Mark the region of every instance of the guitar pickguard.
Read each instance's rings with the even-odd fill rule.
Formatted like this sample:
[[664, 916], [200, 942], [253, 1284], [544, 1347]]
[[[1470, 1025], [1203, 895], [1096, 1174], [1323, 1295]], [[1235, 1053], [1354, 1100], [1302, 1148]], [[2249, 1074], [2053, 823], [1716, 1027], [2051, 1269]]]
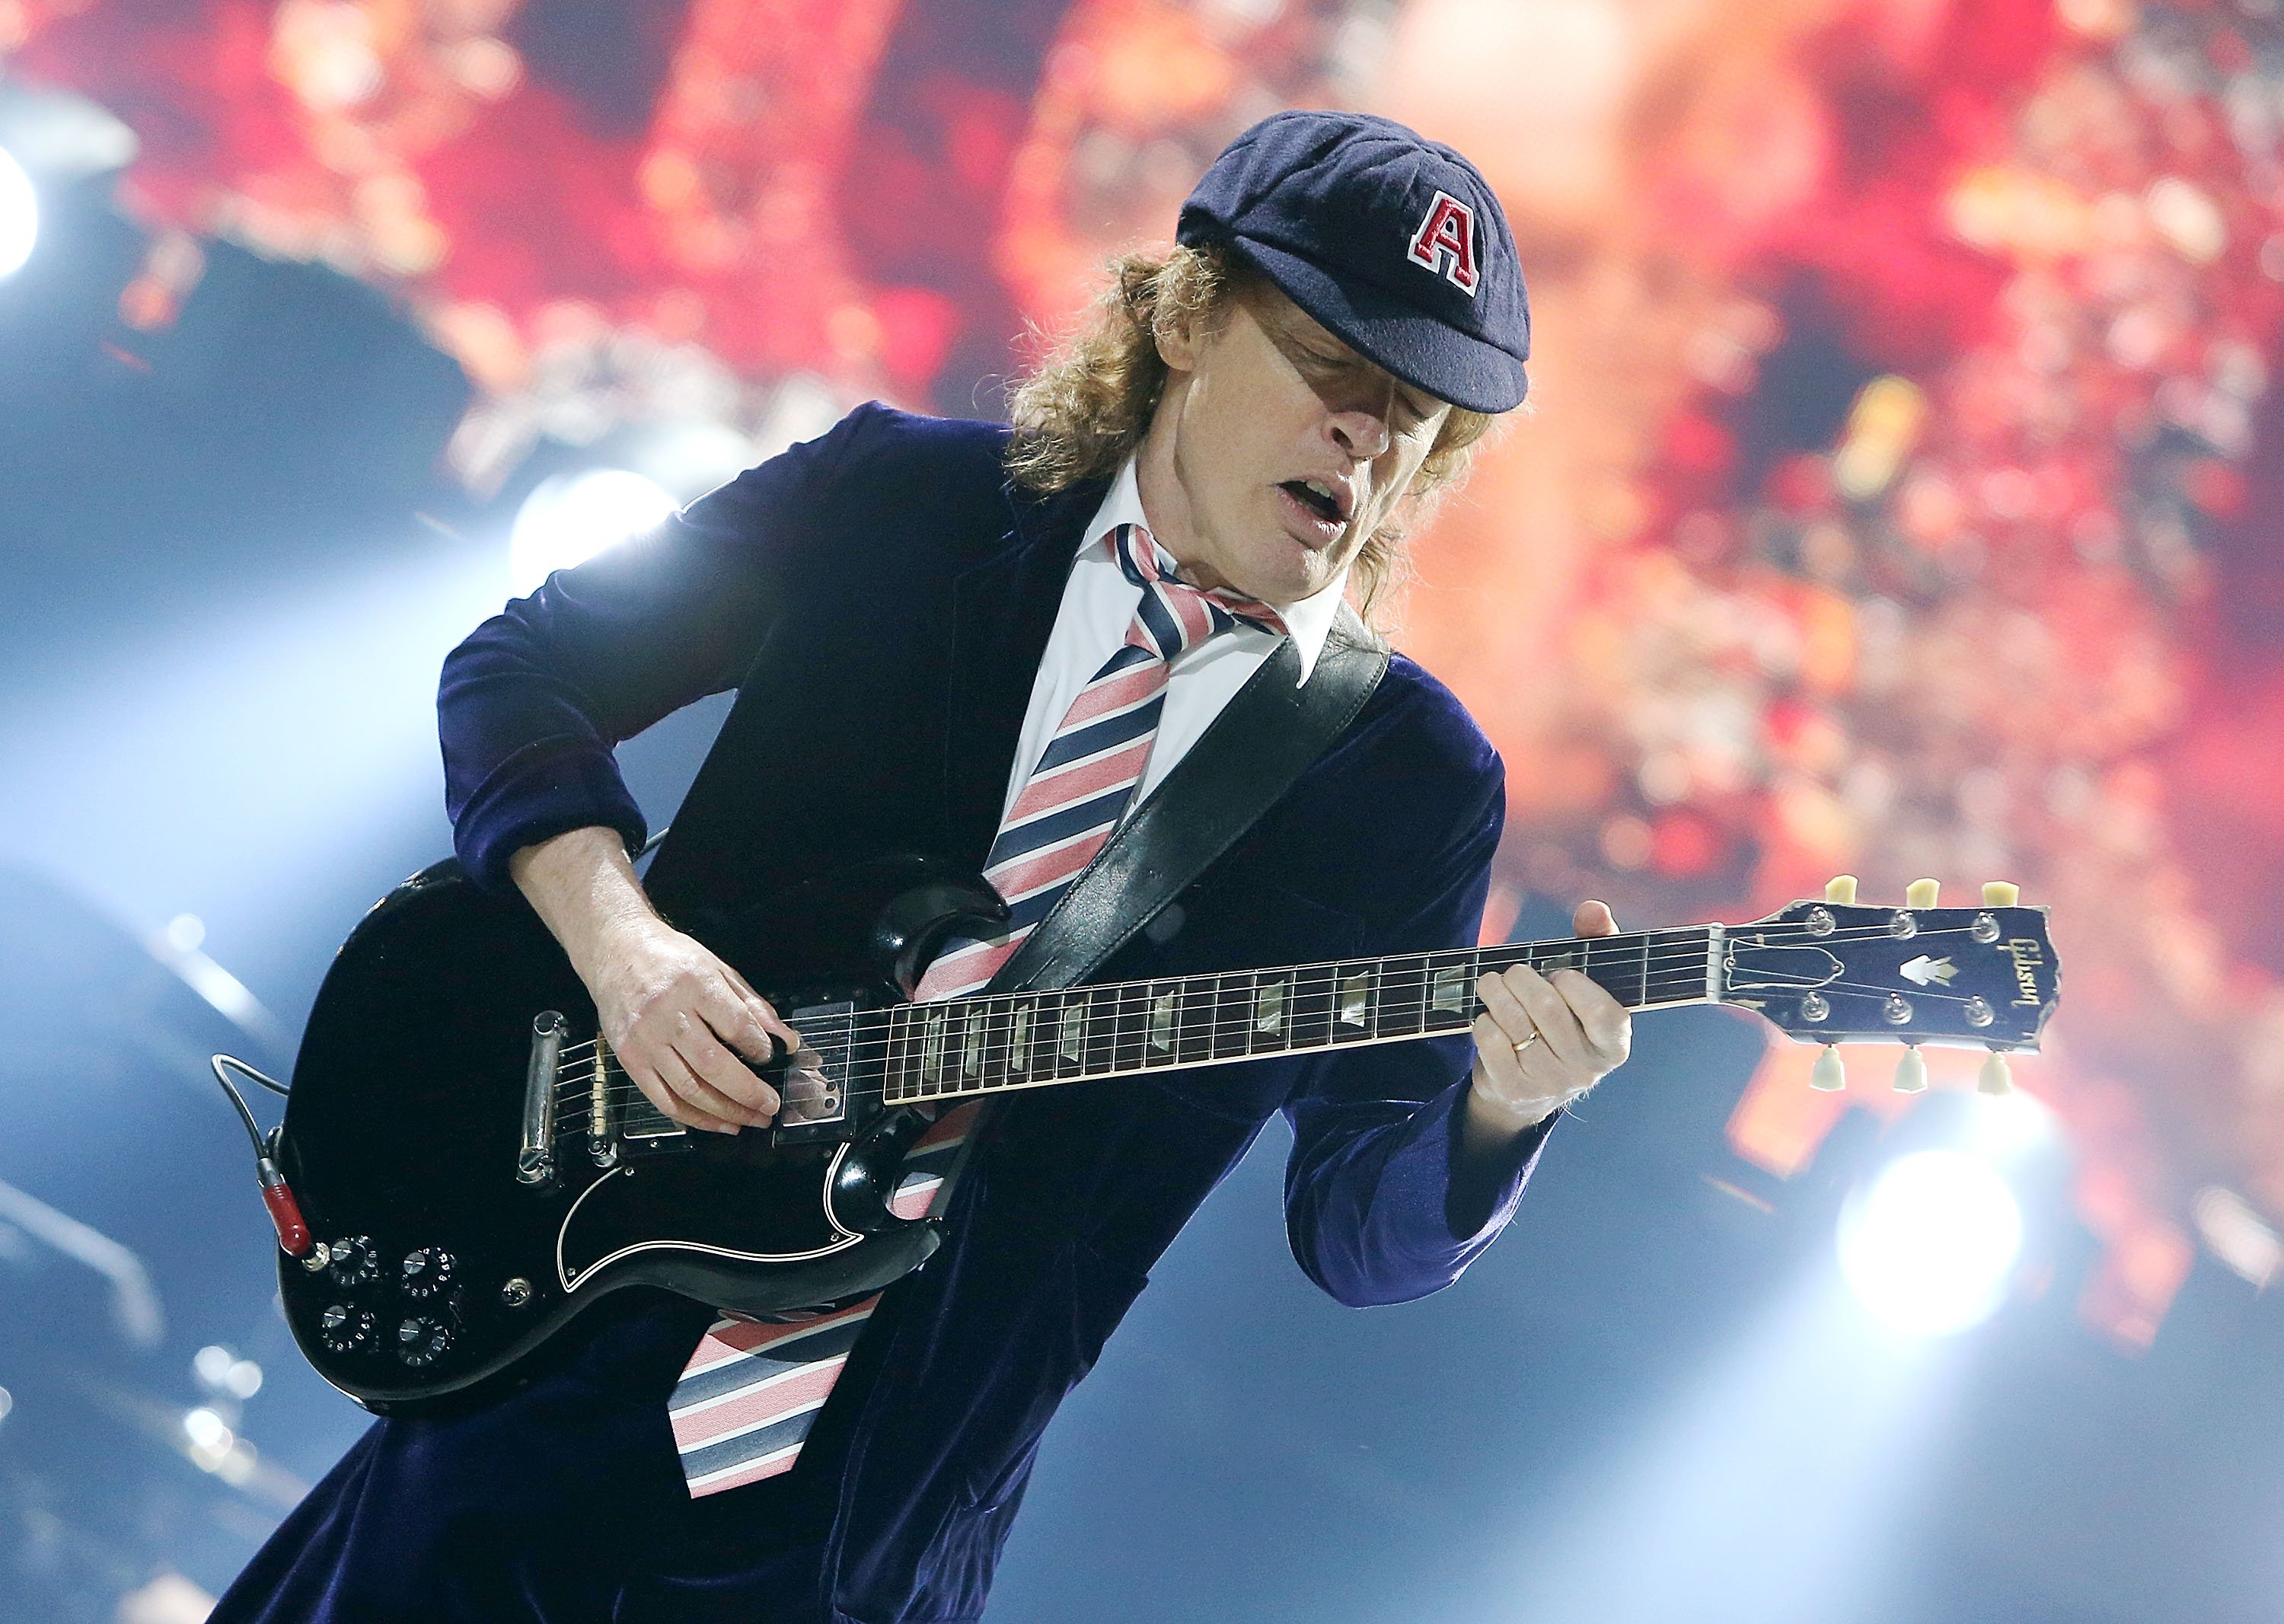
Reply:
[[853, 1147], [845, 1143], [785, 1167], [756, 1169], [734, 1162], [654, 1162], [622, 1167], [591, 1183], [566, 1214], [555, 1242], [557, 1281], [567, 1292], [591, 1284], [609, 1265], [647, 1253], [684, 1253], [730, 1262], [784, 1265], [830, 1256], [860, 1245], [864, 1237], [841, 1222], [833, 1210], [834, 1179]]

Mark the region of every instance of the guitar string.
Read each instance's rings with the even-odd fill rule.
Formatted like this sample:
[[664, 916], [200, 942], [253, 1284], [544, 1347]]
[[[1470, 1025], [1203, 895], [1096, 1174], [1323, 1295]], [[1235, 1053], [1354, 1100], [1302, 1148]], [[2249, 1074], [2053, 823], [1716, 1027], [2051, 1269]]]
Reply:
[[[991, 995], [943, 1003], [941, 1021], [957, 1021], [958, 1031], [916, 1034], [905, 1011], [924, 1006], [900, 1005], [836, 1018], [847, 1024], [841, 1029], [822, 1028], [816, 1035], [833, 1045], [846, 1064], [863, 1064], [880, 1058], [885, 1050], [908, 1043], [915, 1035], [950, 1042], [955, 1049], [964, 1049], [979, 1010], [987, 1024], [997, 1019], [1012, 1029], [1021, 1000], [1029, 1000], [1033, 1014], [1052, 1016], [1083, 1001], [1088, 1017], [1115, 1023], [1154, 1011], [1168, 998], [1178, 999], [1184, 1006], [1177, 1019], [1186, 1038], [1193, 1037], [1198, 1002], [1211, 999], [1212, 1037], [1219, 1039], [1225, 1019], [1244, 1019], [1256, 1009], [1263, 972], [1227, 972], [1059, 992]], [[1642, 998], [1641, 1003], [1664, 1003], [1701, 986], [1695, 965], [1702, 954], [1691, 950], [1685, 975], [1675, 976], [1676, 962], [1669, 954], [1664, 964], [1620, 963], [1612, 979], [1636, 982], [1638, 988], [1652, 978], [1661, 979], [1654, 995]], [[1756, 985], [1826, 987], [1859, 995], [1883, 996], [1888, 989], [1850, 980], [1815, 979], [1779, 969], [1759, 972], [1751, 981], [1732, 982], [1730, 991], [1740, 991]], [[1415, 980], [1424, 993], [1432, 983], [1434, 971], [1454, 967], [1415, 964], [1386, 969], [1374, 992], [1384, 1019], [1392, 993], [1401, 999]], [[1329, 990], [1337, 1004], [1340, 980], [1337, 964], [1330, 979], [1296, 976], [1287, 981], [1287, 1008], [1309, 1003]], [[591, 1059], [596, 1041], [589, 1040], [562, 1051], [563, 1086], [583, 1087], [590, 1080], [579, 1075], [576, 1067]], [[1965, 1003], [1968, 995], [1924, 988], [1918, 995], [1939, 1003]], [[1252, 979], [1253, 986], [1232, 988], [1222, 984], [1231, 977]], [[1209, 980], [1216, 984], [1209, 988], [1190, 985]], [[1408, 1012], [1407, 999], [1394, 1007]]]
[[[1029, 1000], [1035, 1013], [1055, 1014], [1081, 999], [1111, 1023], [1130, 1016], [1144, 1016], [1169, 996], [1185, 1007], [1180, 1019], [1185, 1027], [1195, 999], [1213, 999], [1214, 1037], [1219, 1038], [1222, 1020], [1248, 1013], [1244, 997], [1230, 1000], [1224, 981], [1233, 977], [1248, 979], [1255, 999], [1264, 987], [1286, 986], [1288, 1009], [1332, 994], [1338, 1003], [1340, 983], [1378, 968], [1381, 973], [1373, 993], [1385, 1011], [1389, 991], [1408, 992], [1415, 979], [1424, 993], [1439, 975], [1479, 955], [1461, 952], [1439, 963], [1440, 955], [1387, 956], [1417, 962], [1337, 961], [1272, 972], [1233, 971], [1050, 992], [985, 995], [944, 1002], [939, 1006], [961, 1026], [951, 1040], [961, 1048], [979, 1009], [986, 1023], [997, 1019], [1010, 1026], [1021, 1001]], [[1642, 988], [1657, 979], [1657, 995], [1641, 998], [1643, 1003], [1662, 1003], [1696, 989], [1708, 944], [1702, 941], [1642, 950], [1629, 945], [1600, 967], [1611, 981]], [[922, 1006], [898, 1005], [839, 1017], [846, 1027], [822, 1033], [851, 1066], [868, 1064], [916, 1036], [904, 1012]], [[1826, 987], [1877, 997], [1889, 990], [1838, 980], [1821, 980], [1779, 969], [1756, 972], [1750, 980], [1730, 982], [1732, 992], [1759, 985]], [[583, 1086], [575, 1068], [591, 1055], [596, 1040], [590, 1039], [562, 1051], [567, 1087]], [[1920, 996], [1942, 1002], [1964, 1003], [1966, 995], [1925, 988]], [[1216, 983], [1210, 989], [1192, 985], [1208, 980]], [[1932, 930], [1921, 935], [1957, 933]]]
[[[1633, 933], [1633, 941], [1622, 937], [1571, 939], [1553, 943], [1502, 944], [1475, 950], [1452, 949], [1419, 955], [1388, 955], [1377, 959], [1333, 961], [1271, 972], [1240, 971], [1157, 979], [1070, 991], [1052, 1005], [1044, 1002], [1057, 994], [989, 995], [946, 1002], [937, 1030], [919, 1035], [920, 1045], [941, 1057], [948, 1049], [958, 1063], [950, 1076], [927, 1077], [924, 1058], [919, 1075], [903, 1080], [913, 1090], [888, 1101], [893, 1104], [975, 1097], [1028, 1085], [980, 1081], [996, 1072], [1000, 1078], [1024, 1077], [1030, 1087], [1057, 1081], [1148, 1074], [1175, 1067], [1150, 1058], [1152, 1047], [1175, 1054], [1202, 1042], [1205, 1055], [1229, 1063], [1346, 1047], [1342, 1035], [1329, 1030], [1324, 1042], [1283, 1042], [1275, 1048], [1255, 1051], [1252, 1013], [1258, 1003], [1228, 996], [1227, 978], [1246, 977], [1256, 1002], [1264, 974], [1286, 981], [1296, 1004], [1357, 974], [1378, 972], [1372, 993], [1381, 1005], [1373, 1017], [1372, 1038], [1380, 1041], [1459, 1034], [1473, 1021], [1385, 1035], [1378, 1030], [1391, 990], [1400, 996], [1416, 977], [1423, 995], [1441, 972], [1515, 953], [1513, 963], [1526, 963], [1543, 951], [1548, 962], [1584, 954], [1590, 964], [1600, 948], [1615, 979], [1635, 980], [1644, 1003], [1671, 1001], [1666, 995], [1694, 990], [1699, 983], [1696, 971], [1712, 944], [1707, 926]], [[888, 1074], [887, 1050], [911, 1043], [916, 1035], [909, 1004], [849, 1014], [846, 1032], [816, 1035], [840, 1050], [840, 1064], [854, 1071], [881, 1060], [880, 1095], [887, 1100], [900, 1080]], [[1018, 1000], [1032, 999], [1030, 1013], [1055, 1017], [1081, 1002], [1090, 1027], [1099, 1013], [1110, 1031], [1085, 1034], [1082, 1055], [1075, 1058], [1057, 1035], [1042, 1063], [1020, 1068], [1013, 1065]], [[1734, 933], [1735, 945], [1757, 949], [1888, 937], [1899, 941], [1970, 932], [1973, 926], [1931, 927], [1902, 938], [1882, 925], [1817, 934], [1802, 926], [1764, 931], [1755, 937]], [[592, 1098], [593, 1077], [579, 1071], [583, 1055], [591, 1067], [594, 1039], [567, 1049], [556, 1084], [569, 1115], [577, 1117], [579, 1098]], [[1171, 997], [1183, 1002], [1172, 1044], [1154, 1036], [1118, 1029], [1131, 1016], [1147, 1019], [1162, 1000]], [[649, 1102], [614, 1057], [606, 1057], [604, 1079], [606, 1106]], [[1779, 970], [1762, 972], [1756, 981], [1826, 988], [1878, 998], [1888, 990], [1844, 980], [1819, 980]], [[1224, 1031], [1224, 1022], [1233, 1019], [1245, 1027], [1246, 1050], [1216, 1056], [1213, 1051], [1236, 1030]], [[1653, 974], [1670, 975], [1678, 964], [1682, 978], [1653, 999], [1646, 984]], [[1201, 992], [1212, 1000], [1208, 1029], [1197, 1031], [1194, 1002]], [[1962, 1004], [1967, 996], [1922, 988], [1920, 997]], [[1120, 1050], [1139, 1042], [1141, 1058], [1122, 1065]], [[1075, 1058], [1080, 1071], [1067, 1079], [1059, 1074], [1062, 1064]], [[971, 1029], [980, 1018], [987, 1028], [979, 1042]], [[1695, 940], [1659, 944], [1658, 938], [1677, 935]], [[1107, 1069], [1092, 1071], [1097, 1050]], [[1024, 1048], [1034, 1052], [1039, 1040], [1027, 1036]], [[867, 1097], [873, 1090], [863, 1087], [851, 1091]], [[1432, 1019], [1423, 995], [1421, 1016]], [[992, 1031], [995, 1016], [1005, 1032]], [[1210, 980], [1210, 989], [1192, 985]]]
[[[1137, 1041], [1131, 1036], [1087, 1036], [1085, 1055], [1074, 1062], [1080, 1069], [1069, 1076], [1038, 1074], [1038, 1066], [1020, 1071], [1004, 1063], [1013, 1050], [985, 1042], [973, 1066], [963, 1064], [932, 1091], [923, 1088], [891, 1097], [896, 1080], [884, 1076], [878, 1090], [869, 1086], [848, 1089], [852, 1097], [869, 1097], [878, 1091], [889, 1105], [974, 1097], [1056, 1082], [1104, 1080], [1174, 1069], [1177, 1066], [1148, 1058], [1147, 1048], [1157, 1047], [1175, 1055], [1202, 1042], [1208, 1050], [1188, 1064], [1240, 1064], [1250, 1059], [1360, 1046], [1359, 1041], [1333, 1035], [1325, 1041], [1283, 1045], [1279, 1048], [1212, 1055], [1211, 1048], [1227, 1035], [1217, 1019], [1210, 1031], [1186, 1030], [1177, 1034], [1172, 1046], [1146, 1038], [1142, 1059], [1123, 1064], [1119, 1052]], [[606, 1102], [614, 1106], [649, 1101], [613, 1056], [605, 1061]], [[574, 1075], [559, 1080], [575, 1127], [580, 1102], [592, 1097], [592, 1078]], [[1363, 1042], [1462, 1035], [1467, 1025], [1378, 1035]], [[1852, 982], [1825, 982], [1816, 984], [1872, 997], [1884, 997], [1886, 989]], [[948, 1039], [942, 1048], [964, 1062], [968, 1059], [963, 1033], [958, 1040]], [[1928, 992], [1923, 996], [1959, 1003], [1967, 1002], [1960, 995]], [[1068, 1049], [1050, 1049], [1054, 1066], [1072, 1058]], [[1104, 1050], [1105, 1070], [1093, 1069], [1097, 1050]], [[1003, 1081], [982, 1081], [996, 1066]], [[1874, 1035], [1900, 1040], [1899, 1030]], [[1028, 1079], [1022, 1083], [1005, 1080], [1016, 1075]]]
[[[1417, 973], [1425, 979], [1435, 973], [1461, 967], [1459, 961], [1491, 957], [1504, 954], [1509, 946], [1529, 949], [1543, 944], [1505, 944], [1477, 949], [1446, 949], [1418, 955], [1394, 954], [1373, 958], [1326, 961], [1263, 970], [1198, 972], [1191, 976], [1176, 976], [1095, 986], [1069, 991], [1107, 995], [1162, 988], [1168, 984], [1235, 976], [1290, 978], [1295, 988], [1318, 989], [1369, 972], [1374, 966], [1388, 969], [1391, 961], [1415, 960], [1419, 963], [1399, 965], [1397, 972], [1407, 978]], [[1615, 979], [1638, 979], [1645, 973], [1656, 974], [1702, 964], [1710, 941], [1701, 937], [1698, 941], [1653, 947], [1646, 953], [1631, 944], [1608, 956], [1616, 961], [1605, 968]], [[1800, 945], [1813, 946], [1891, 934], [1883, 929], [1865, 928], [1862, 932], [1811, 936], [1803, 933], [1800, 941], [1744, 941], [1732, 936], [1731, 944], [1749, 949]], [[859, 1043], [876, 1033], [884, 1035], [897, 1012], [921, 1005], [900, 1004], [853, 1013], [865, 1037], [855, 1038]], [[1054, 992], [978, 994], [966, 998], [942, 1001], [941, 1008], [968, 1007], [988, 1004], [1012, 1009], [1013, 1000], [1056, 995]], [[1971, 925], [1924, 930], [1903, 941], [1971, 932]], [[594, 1046], [593, 1038], [564, 1049], [561, 1058], [567, 1065]], [[1675, 931], [1634, 933], [1645, 941], [1656, 935], [1696, 934], [1706, 927], [1683, 927]], [[1574, 939], [1588, 946], [1625, 941], [1622, 938]], [[1319, 981], [1313, 979], [1318, 972], [1328, 972], [1328, 980]], [[1566, 954], [1548, 954], [1550, 962]], [[1516, 957], [1515, 965], [1529, 961]]]
[[[924, 1005], [899, 1005], [833, 1018], [851, 1023], [843, 1032], [825, 1028], [816, 1034], [856, 1058], [872, 1058], [878, 1050], [895, 1045], [911, 1034], [895, 1030], [907, 1010], [957, 1011], [964, 1022], [983, 1009], [986, 1019], [1015, 1014], [1019, 1000], [1034, 1000], [1035, 1012], [1054, 1012], [1083, 1000], [1094, 1006], [1130, 1003], [1138, 991], [1143, 1010], [1162, 997], [1182, 997], [1182, 992], [1168, 989], [1170, 983], [1256, 978], [1271, 972], [1235, 971], [1038, 993], [986, 995]], [[1648, 1002], [1668, 1002], [1673, 995], [1702, 989], [1703, 949], [1645, 965], [1636, 960], [1622, 966], [1624, 980], [1639, 983], [1647, 980], [1659, 982]], [[1212, 990], [1216, 1027], [1225, 1017], [1250, 1020], [1262, 985], [1256, 979], [1243, 999], [1232, 1000], [1226, 995], [1232, 989], [1216, 985]], [[1291, 1008], [1338, 988], [1342, 979], [1335, 969], [1330, 977], [1294, 978], [1287, 986], [1286, 1007]], [[1404, 966], [1392, 980], [1384, 975], [1375, 991], [1384, 1011], [1389, 990], [1406, 991], [1415, 979], [1422, 993], [1429, 991], [1435, 978], [1428, 966]], [[597, 1039], [564, 1048], [558, 1061], [572, 1084], [581, 1081], [570, 1069], [591, 1058]], [[1042, 1000], [1062, 1000], [1050, 1010]], [[1106, 1010], [1106, 1019], [1118, 1018]]]

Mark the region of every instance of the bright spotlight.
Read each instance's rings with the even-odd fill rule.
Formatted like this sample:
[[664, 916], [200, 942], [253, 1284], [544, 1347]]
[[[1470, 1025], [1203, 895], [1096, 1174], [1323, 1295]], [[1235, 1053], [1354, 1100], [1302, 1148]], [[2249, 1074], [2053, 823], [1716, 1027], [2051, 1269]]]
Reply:
[[0, 278], [7, 277], [21, 268], [30, 256], [38, 234], [39, 211], [37, 196], [24, 168], [7, 151], [0, 148]]
[[670, 495], [653, 480], [625, 470], [606, 469], [550, 479], [534, 490], [520, 509], [511, 533], [510, 552], [513, 592], [519, 597], [531, 592], [556, 570], [572, 567], [631, 537], [649, 530], [674, 512], [678, 505]]
[[1986, 1161], [1963, 1152], [1936, 1149], [1899, 1158], [1850, 1198], [1841, 1217], [1837, 1249], [1843, 1274], [1862, 1305], [1882, 1322], [1910, 1335], [1939, 1335], [1960, 1331], [1987, 1318], [2001, 1302], [2007, 1277], [2019, 1255], [2022, 1229], [2020, 1209], [2010, 1189]]

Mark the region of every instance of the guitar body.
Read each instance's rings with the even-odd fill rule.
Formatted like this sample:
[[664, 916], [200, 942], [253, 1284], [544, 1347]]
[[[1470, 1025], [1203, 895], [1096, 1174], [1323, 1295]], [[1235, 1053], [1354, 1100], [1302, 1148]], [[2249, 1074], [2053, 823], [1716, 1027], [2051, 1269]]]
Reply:
[[[591, 1152], [576, 1059], [568, 1063], [552, 1176], [535, 1183], [516, 1177], [536, 1016], [559, 1012], [567, 1047], [588, 1042], [598, 1029], [593, 1004], [559, 948], [523, 901], [481, 893], [449, 861], [412, 878], [374, 908], [343, 946], [321, 989], [299, 1054], [278, 1154], [319, 1251], [279, 1261], [284, 1311], [301, 1349], [329, 1381], [376, 1412], [473, 1398], [525, 1375], [526, 1357], [589, 1304], [620, 1286], [653, 1284], [756, 1317], [794, 1314], [872, 1293], [918, 1266], [937, 1245], [935, 1228], [888, 1212], [904, 1152], [927, 1122], [917, 1112], [852, 1103], [843, 1121], [777, 1132], [617, 1134], [600, 1160]], [[887, 978], [922, 960], [945, 931], [986, 917], [996, 898], [916, 860], [875, 866], [797, 893], [742, 918], [682, 922], [756, 986], [816, 995], [765, 994], [780, 1011], [896, 1001]], [[610, 1091], [616, 1128], [630, 1129], [623, 1079]]]

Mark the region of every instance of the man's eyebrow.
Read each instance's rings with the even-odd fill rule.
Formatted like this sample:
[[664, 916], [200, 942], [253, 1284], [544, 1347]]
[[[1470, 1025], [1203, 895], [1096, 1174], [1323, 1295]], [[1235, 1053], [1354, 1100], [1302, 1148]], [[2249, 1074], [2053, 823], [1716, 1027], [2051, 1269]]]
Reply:
[[[1276, 347], [1287, 350], [1296, 349], [1333, 364], [1352, 368], [1385, 370], [1331, 333], [1317, 335], [1293, 332], [1278, 314], [1256, 313], [1256, 321]], [[1414, 416], [1423, 421], [1432, 417], [1444, 402], [1388, 373], [1395, 392]], [[1333, 353], [1320, 353], [1328, 347]]]

